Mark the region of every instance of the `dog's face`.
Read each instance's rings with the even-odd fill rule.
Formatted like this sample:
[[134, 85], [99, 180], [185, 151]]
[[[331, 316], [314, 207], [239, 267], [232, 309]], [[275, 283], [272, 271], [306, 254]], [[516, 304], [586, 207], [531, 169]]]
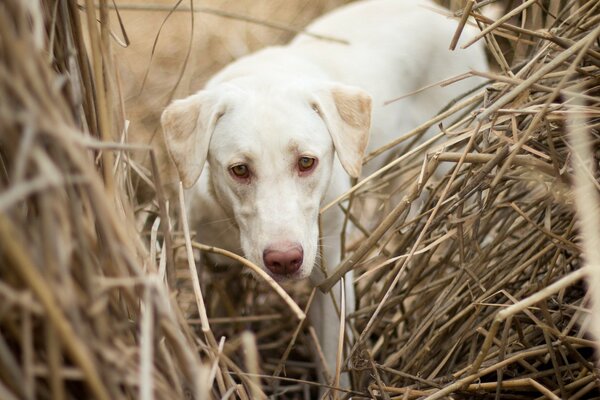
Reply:
[[177, 167], [184, 186], [189, 188], [196, 182], [206, 161], [210, 164], [210, 178], [218, 202], [233, 219], [239, 228], [241, 245], [246, 258], [263, 268], [277, 280], [298, 279], [309, 276], [317, 259], [319, 231], [318, 220], [320, 206], [330, 182], [335, 151], [348, 174], [355, 177], [359, 175], [363, 154], [367, 144], [370, 121], [370, 97], [359, 89], [340, 85], [307, 83], [264, 88], [252, 82], [244, 82], [240, 85], [226, 84], [172, 103], [163, 113], [162, 122], [168, 149]]

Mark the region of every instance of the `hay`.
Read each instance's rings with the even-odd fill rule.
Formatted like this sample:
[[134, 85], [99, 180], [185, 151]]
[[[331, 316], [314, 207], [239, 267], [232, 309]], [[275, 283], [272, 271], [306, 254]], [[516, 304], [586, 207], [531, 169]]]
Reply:
[[[216, 343], [208, 343], [195, 336], [161, 279], [161, 271], [153, 261], [136, 231], [132, 205], [125, 189], [128, 168], [118, 142], [100, 141], [124, 130], [124, 118], [119, 113], [118, 83], [112, 69], [110, 53], [94, 23], [88, 37], [83, 31], [78, 8], [74, 2], [47, 3], [40, 6], [33, 2], [7, 1], [0, 4], [0, 96], [3, 100], [0, 109], [0, 145], [2, 168], [0, 203], [0, 295], [2, 307], [0, 326], [0, 399], [52, 398], [57, 399], [83, 398], [112, 399], [135, 398], [183, 398], [190, 394], [205, 399], [215, 375], [223, 388], [238, 388], [233, 381], [219, 372]], [[85, 36], [90, 42], [91, 56], [82, 42]]]
[[[490, 79], [488, 86], [459, 100], [438, 116], [366, 158], [400, 147], [403, 154], [326, 208], [342, 207], [357, 225], [362, 222], [353, 203], [375, 198], [383, 211], [380, 220], [359, 226], [364, 237], [344, 238], [349, 256], [321, 287], [328, 288], [349, 268], [355, 269], [359, 302], [356, 312], [347, 319], [345, 329], [355, 332], [344, 365], [353, 375], [355, 397], [390, 399], [427, 397], [588, 398], [600, 395], [593, 341], [585, 329], [600, 320], [589, 316], [590, 298], [583, 280], [589, 270], [598, 274], [597, 229], [599, 85], [598, 2], [548, 1], [542, 9], [536, 1], [526, 1], [493, 24], [472, 1], [466, 5], [479, 24], [499, 72], [472, 72]], [[298, 285], [286, 289], [301, 308], [261, 277], [241, 276], [238, 269], [216, 271], [194, 258], [194, 248], [206, 253], [223, 251], [195, 243], [182, 215], [181, 221], [170, 217], [184, 199], [164, 193], [157, 159], [147, 147], [124, 144], [127, 131], [123, 91], [110, 45], [106, 11], [94, 14], [91, 0], [82, 13], [73, 2], [26, 2], [8, 0], [0, 4], [0, 98], [10, 100], [0, 102], [0, 399], [130, 398], [263, 398], [268, 394], [292, 398], [312, 398], [318, 385], [312, 353], [319, 352], [317, 338], [304, 317], [315, 291]], [[140, 176], [156, 192], [152, 203], [136, 204], [131, 175]], [[439, 140], [414, 148], [407, 143], [431, 126], [439, 132]], [[150, 160], [146, 168], [129, 159], [140, 152]], [[420, 212], [409, 212], [409, 203], [421, 204]], [[576, 201], [582, 225], [574, 217]]]
[[[597, 135], [598, 100], [598, 71], [594, 48], [600, 29], [587, 18], [596, 19], [593, 1], [555, 20], [549, 31], [538, 31], [536, 37], [545, 37], [528, 50], [526, 62], [504, 76], [484, 74], [496, 82], [474, 97], [477, 101], [475, 110], [442, 128], [444, 135], [453, 138], [458, 148], [444, 144], [429, 153], [419, 169], [424, 152], [414, 151], [403, 154], [403, 162], [354, 190], [354, 197], [367, 196], [389, 173], [412, 177], [415, 183], [405, 199], [410, 202], [426, 191], [426, 203], [420, 216], [408, 221], [395, 216], [405, 215], [403, 202], [392, 211], [393, 220], [384, 219], [355, 252], [352, 260], [366, 260], [358, 270], [360, 305], [352, 320], [359, 335], [350, 356], [354, 370], [374, 396], [408, 398], [439, 398], [454, 393], [506, 396], [565, 398], [599, 395], [592, 354], [594, 345], [581, 328], [586, 304], [580, 246], [573, 211], [574, 196], [571, 187], [572, 161], [578, 159], [566, 134], [565, 124], [571, 115], [577, 117], [576, 130], [586, 128]], [[429, 178], [439, 162], [453, 162], [451, 171], [438, 182]], [[505, 17], [481, 32], [518, 31]], [[382, 248], [385, 242], [389, 255], [377, 256], [372, 251], [374, 244]], [[492, 52], [499, 66], [509, 65], [502, 52]], [[586, 180], [597, 179], [597, 171], [587, 163]], [[486, 35], [489, 47], [499, 49], [495, 36]], [[340, 272], [356, 266], [347, 259], [339, 268]], [[535, 13], [533, 0], [520, 7]], [[383, 378], [381, 383], [368, 376], [376, 373]], [[324, 285], [328, 288], [339, 274]]]

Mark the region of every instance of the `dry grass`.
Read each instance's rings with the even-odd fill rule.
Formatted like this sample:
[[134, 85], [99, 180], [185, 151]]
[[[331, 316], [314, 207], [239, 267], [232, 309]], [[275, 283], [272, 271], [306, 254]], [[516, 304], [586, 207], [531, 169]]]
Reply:
[[[97, 11], [89, 0], [83, 10], [68, 2], [28, 3], [8, 0], [0, 4], [0, 99], [0, 149], [0, 399], [264, 398], [267, 393], [289, 398], [311, 398], [317, 380], [311, 354], [318, 353], [318, 342], [304, 316], [315, 291], [298, 285], [286, 288], [291, 298], [265, 277], [240, 276], [239, 270], [217, 270], [194, 258], [194, 248], [206, 253], [223, 252], [194, 242], [184, 217], [173, 218], [184, 199], [165, 190], [164, 163], [147, 147], [124, 144], [133, 131], [154, 132], [156, 115], [171, 95], [183, 95], [200, 86], [213, 68], [257, 47], [286, 39], [291, 32], [233, 20], [228, 26], [244, 30], [244, 45], [217, 20], [198, 18], [194, 37], [214, 52], [191, 51], [184, 75], [169, 73], [182, 70], [188, 49], [175, 30], [155, 57], [143, 92], [139, 86], [148, 66], [148, 49], [137, 49], [144, 57], [127, 57], [133, 72], [117, 68], [127, 51], [136, 52], [131, 29], [132, 49], [116, 50], [108, 26], [122, 38], [115, 12]], [[600, 95], [598, 1], [549, 1], [527, 1], [494, 24], [471, 6], [498, 72], [473, 72], [491, 79], [488, 85], [448, 108], [449, 119], [435, 118], [412, 132], [400, 132], [394, 146], [404, 146], [402, 155], [328, 207], [350, 208], [349, 219], [359, 219], [347, 199], [375, 198], [385, 212], [356, 238], [345, 238], [348, 257], [321, 287], [328, 288], [346, 269], [354, 268], [360, 302], [344, 327], [355, 332], [342, 366], [352, 372], [355, 397], [393, 399], [464, 397], [587, 399], [600, 396], [593, 338], [586, 331], [588, 325], [600, 337], [597, 290], [586, 292], [585, 275], [598, 288], [598, 130]], [[231, 2], [213, 5], [231, 14], [260, 15], [272, 22], [296, 21], [297, 27], [335, 3], [317, 7], [298, 2], [293, 10], [278, 3], [270, 11]], [[418, 148], [404, 145], [430, 125], [439, 131], [438, 140]], [[148, 28], [122, 10], [123, 26], [155, 32], [165, 13], [153, 16]], [[135, 199], [134, 176], [145, 181], [152, 200], [141, 204]], [[408, 213], [408, 203], [421, 199], [421, 213]], [[389, 199], [389, 185], [405, 201], [395, 202]], [[189, 20], [189, 14], [178, 14], [173, 21]], [[149, 45], [156, 34], [142, 34]]]

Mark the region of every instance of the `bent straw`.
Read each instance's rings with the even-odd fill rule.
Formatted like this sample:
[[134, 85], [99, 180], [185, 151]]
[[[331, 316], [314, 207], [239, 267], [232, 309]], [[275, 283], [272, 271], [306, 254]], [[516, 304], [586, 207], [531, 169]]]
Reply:
[[298, 320], [305, 320], [306, 315], [297, 304], [273, 278], [261, 268], [243, 257], [224, 249], [213, 246], [206, 245], [196, 242], [192, 242], [192, 247], [202, 251], [220, 255], [230, 258], [238, 262], [244, 266], [250, 269], [263, 280], [280, 296], [293, 312]]

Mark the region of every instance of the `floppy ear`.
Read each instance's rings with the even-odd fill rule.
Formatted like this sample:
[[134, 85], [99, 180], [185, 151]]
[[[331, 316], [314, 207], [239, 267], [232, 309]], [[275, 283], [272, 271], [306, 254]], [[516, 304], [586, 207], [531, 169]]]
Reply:
[[216, 123], [224, 111], [224, 107], [217, 104], [214, 94], [204, 91], [183, 99], [172, 102], [162, 113], [161, 120], [165, 142], [169, 154], [176, 166], [181, 180], [185, 188], [190, 188], [199, 178], [206, 160], [210, 141]]
[[330, 134], [339, 159], [346, 172], [352, 177], [356, 178], [360, 176], [362, 161], [368, 142], [371, 122], [371, 96], [361, 89], [354, 87], [337, 84], [333, 84], [318, 91], [317, 99], [318, 111], [325, 122]]

